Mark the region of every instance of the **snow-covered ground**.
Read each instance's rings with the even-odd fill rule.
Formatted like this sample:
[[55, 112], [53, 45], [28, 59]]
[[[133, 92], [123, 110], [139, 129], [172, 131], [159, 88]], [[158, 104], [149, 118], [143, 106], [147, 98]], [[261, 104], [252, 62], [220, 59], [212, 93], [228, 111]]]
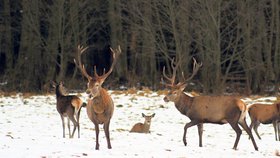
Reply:
[[[81, 138], [77, 139], [77, 131], [73, 139], [69, 139], [67, 130], [66, 129], [67, 138], [62, 138], [62, 129], [61, 120], [56, 110], [56, 100], [54, 95], [25, 97], [20, 94], [13, 96], [6, 97], [0, 96], [0, 157], [10, 157], [14, 158], [21, 157], [34, 158], [79, 157], [161, 157], [240, 157], [275, 157], [276, 151], [280, 150], [280, 144], [274, 140], [274, 133], [272, 125], [261, 125], [258, 132], [262, 135], [262, 140], [258, 140], [254, 134], [259, 151], [255, 151], [252, 144], [244, 130], [238, 145], [238, 150], [233, 150], [232, 148], [236, 137], [235, 133], [228, 124], [223, 125], [205, 124], [203, 136], [203, 147], [198, 147], [198, 137], [197, 128], [193, 127], [188, 130], [187, 137], [188, 145], [185, 147], [182, 141], [183, 130], [185, 123], [189, 122], [188, 118], [178, 112], [173, 103], [165, 103], [162, 98], [164, 97], [155, 92], [149, 93], [128, 94], [111, 91], [115, 105], [115, 109], [113, 117], [111, 121], [110, 129], [112, 149], [107, 149], [107, 145], [102, 125], [100, 136], [100, 151], [95, 151], [95, 135], [94, 126], [90, 121], [87, 116], [85, 107], [82, 109], [80, 121], [81, 131]], [[151, 114], [156, 113], [152, 121], [150, 134], [145, 134], [129, 133], [129, 131], [134, 124], [138, 122], [144, 122], [141, 113]], [[270, 98], [262, 98], [262, 102], [271, 102], [277, 98], [272, 97]], [[249, 104], [258, 100], [247, 98], [243, 100]], [[81, 98], [85, 101], [86, 95], [82, 94]], [[247, 122], [250, 123], [249, 117]]]

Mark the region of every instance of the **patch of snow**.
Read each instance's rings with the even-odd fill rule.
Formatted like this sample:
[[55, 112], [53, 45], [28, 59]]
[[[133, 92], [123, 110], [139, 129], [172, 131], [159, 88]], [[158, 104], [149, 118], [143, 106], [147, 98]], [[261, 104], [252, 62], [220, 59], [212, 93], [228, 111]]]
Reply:
[[[112, 149], [107, 149], [107, 145], [102, 125], [100, 128], [100, 151], [95, 151], [95, 136], [94, 125], [88, 118], [86, 112], [86, 108], [82, 108], [80, 121], [81, 133], [81, 138], [77, 139], [77, 130], [73, 139], [68, 139], [68, 132], [66, 129], [66, 138], [62, 138], [62, 125], [60, 117], [56, 109], [56, 99], [54, 95], [44, 96], [33, 96], [29, 98], [24, 98], [20, 95], [9, 97], [0, 97], [0, 157], [26, 158], [49, 157], [127, 157], [223, 157], [275, 157], [275, 152], [280, 149], [279, 142], [274, 140], [274, 133], [272, 125], [260, 125], [259, 132], [263, 140], [259, 140], [253, 132], [259, 151], [255, 151], [252, 144], [244, 130], [238, 145], [238, 150], [232, 150], [236, 135], [229, 124], [222, 125], [204, 124], [203, 143], [203, 147], [198, 147], [198, 135], [196, 126], [188, 129], [187, 136], [188, 145], [184, 146], [182, 139], [184, 126], [189, 120], [187, 117], [179, 113], [172, 102], [166, 103], [163, 100], [164, 95], [157, 95], [157, 93], [153, 93], [142, 96], [135, 94], [111, 94], [115, 104], [115, 110], [111, 121], [110, 130]], [[129, 131], [135, 123], [144, 121], [140, 113], [152, 114], [150, 113], [157, 113], [152, 120], [150, 134], [129, 133]], [[255, 102], [255, 99], [245, 98], [244, 102]], [[86, 102], [87, 95], [83, 92], [81, 98]], [[261, 101], [265, 102], [269, 99], [260, 98], [256, 101]], [[250, 119], [246, 121], [250, 124]]]

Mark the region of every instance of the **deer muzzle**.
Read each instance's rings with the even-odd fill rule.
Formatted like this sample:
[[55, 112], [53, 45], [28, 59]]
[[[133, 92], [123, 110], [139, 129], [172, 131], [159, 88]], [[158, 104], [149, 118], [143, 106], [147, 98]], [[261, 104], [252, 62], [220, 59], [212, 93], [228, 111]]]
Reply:
[[169, 99], [165, 96], [163, 99], [165, 102], [169, 102]]
[[91, 92], [90, 88], [89, 90], [88, 88], [86, 91], [86, 94], [90, 94]]

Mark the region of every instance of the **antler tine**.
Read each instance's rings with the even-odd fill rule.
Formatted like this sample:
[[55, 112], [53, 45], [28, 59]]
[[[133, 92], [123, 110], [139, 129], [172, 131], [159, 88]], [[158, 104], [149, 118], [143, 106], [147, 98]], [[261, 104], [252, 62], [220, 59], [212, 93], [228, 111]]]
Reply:
[[173, 73], [172, 76], [172, 85], [174, 85], [176, 76], [176, 73], [181, 61], [179, 60], [180, 61], [176, 61], [176, 63], [174, 63], [175, 59], [176, 58], [173, 58], [171, 64]]
[[[171, 77], [169, 77], [166, 75], [165, 66], [163, 68], [163, 76], [168, 80], [172, 83], [170, 84], [174, 83], [173, 78]], [[163, 81], [163, 77], [162, 80]], [[165, 82], [163, 82], [163, 83], [164, 83]]]
[[[197, 73], [199, 69], [202, 65], [202, 63], [199, 63], [199, 65], [194, 57], [193, 60], [193, 71], [191, 76], [187, 79], [185, 79], [184, 75], [183, 78], [185, 80], [184, 83], [187, 82], [193, 78]], [[182, 76], [184, 74], [182, 71]]]
[[103, 76], [106, 72], [105, 67], [103, 70]]
[[78, 49], [80, 54], [82, 54], [88, 47], [83, 48], [83, 46], [79, 45], [78, 44]]
[[99, 74], [98, 76], [96, 65], [94, 65], [94, 75], [95, 77], [99, 77]]
[[186, 81], [185, 76], [183, 71], [181, 72], [183, 80], [185, 81], [185, 79]]
[[162, 77], [161, 76], [161, 80], [160, 84], [171, 87], [173, 86], [173, 84], [169, 84], [165, 83]]
[[[96, 65], [94, 65], [94, 73], [95, 77], [99, 77], [99, 74], [98, 76]], [[103, 76], [105, 73], [105, 67], [103, 70]]]
[[166, 74], [165, 69], [165, 67], [163, 67], [163, 76], [168, 80], [172, 83], [170, 84], [166, 84], [164, 85], [173, 86], [174, 85], [176, 76], [176, 73], [179, 66], [179, 62], [177, 61], [175, 64], [175, 59], [174, 57], [171, 61], [172, 75], [172, 77], [168, 77]]
[[121, 49], [120, 44], [116, 50], [115, 48], [115, 50], [110, 47], [111, 53], [112, 53], [113, 61], [109, 70], [106, 74], [104, 69], [104, 72], [102, 76], [99, 76], [105, 80], [111, 73], [112, 72], [118, 58], [121, 53]]
[[81, 45], [78, 45], [78, 49], [77, 54], [78, 61], [77, 62], [75, 58], [74, 61], [76, 65], [80, 70], [81, 72], [86, 78], [91, 79], [91, 76], [87, 74], [89, 73], [86, 72], [86, 70], [84, 66], [81, 62], [81, 56], [84, 51], [87, 50], [88, 47], [83, 48]]

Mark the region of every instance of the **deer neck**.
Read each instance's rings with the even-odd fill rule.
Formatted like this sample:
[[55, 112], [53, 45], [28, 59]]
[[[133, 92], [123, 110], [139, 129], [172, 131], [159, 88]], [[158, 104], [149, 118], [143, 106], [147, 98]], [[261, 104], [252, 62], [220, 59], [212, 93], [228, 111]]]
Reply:
[[101, 88], [100, 91], [100, 95], [96, 96], [97, 97], [92, 98], [92, 104], [93, 108], [96, 113], [103, 113], [104, 111], [107, 107], [108, 106], [109, 106], [111, 102], [111, 98], [105, 89]]
[[174, 101], [175, 106], [180, 112], [181, 113], [185, 115], [187, 114], [192, 105], [193, 100], [194, 98], [187, 95], [186, 95], [183, 91], [179, 97], [179, 98], [175, 103]]
[[60, 87], [57, 87], [56, 90], [56, 97], [58, 98], [63, 96], [65, 95], [61, 92]]
[[143, 131], [145, 132], [149, 132], [150, 127], [151, 123], [148, 123], [144, 122], [143, 127]]
[[100, 103], [102, 104], [107, 102], [108, 98], [110, 98], [109, 94], [107, 92], [104, 88], [100, 88], [99, 95], [91, 99], [97, 104]]

